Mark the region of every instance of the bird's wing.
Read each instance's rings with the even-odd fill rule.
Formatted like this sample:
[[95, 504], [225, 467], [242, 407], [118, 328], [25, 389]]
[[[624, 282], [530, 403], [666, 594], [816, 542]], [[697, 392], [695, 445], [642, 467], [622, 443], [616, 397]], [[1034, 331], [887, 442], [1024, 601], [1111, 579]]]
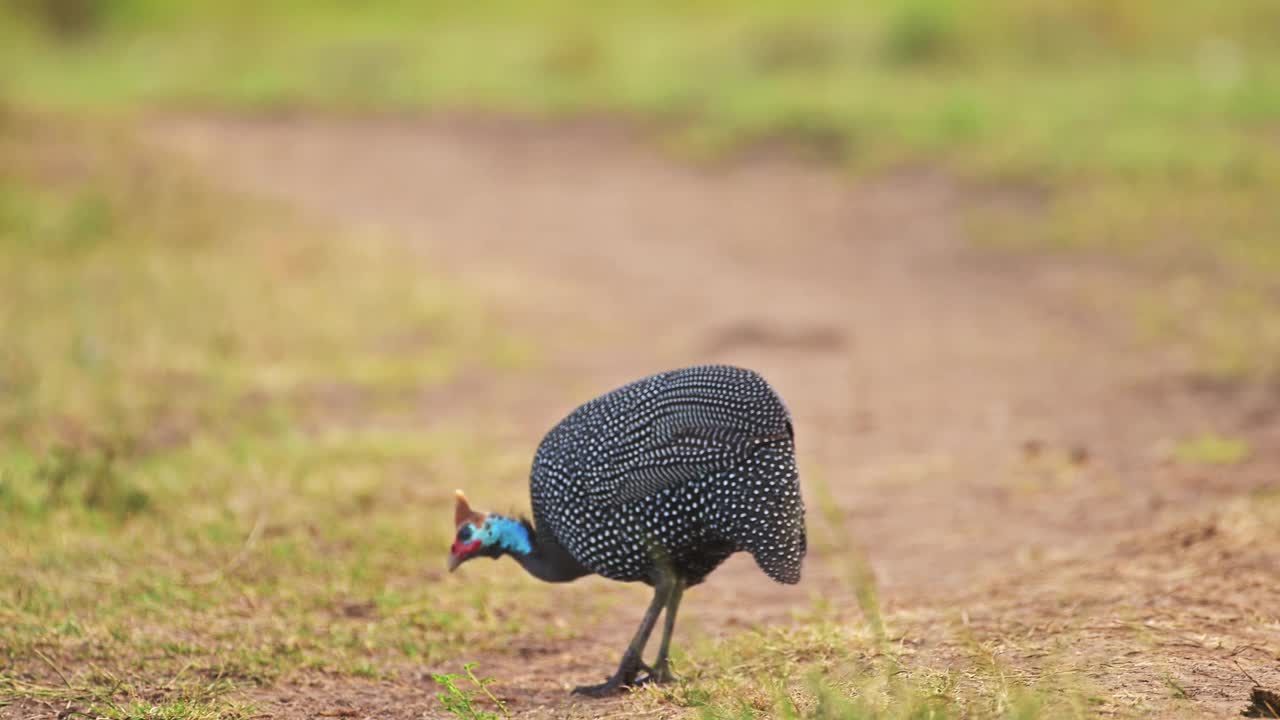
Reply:
[[635, 454], [632, 459], [604, 476], [596, 486], [598, 500], [608, 504], [617, 504], [645, 497], [670, 486], [704, 477], [714, 472], [732, 468], [748, 457], [758, 445], [786, 437], [785, 432], [769, 436], [752, 435], [734, 428], [697, 426], [680, 428], [660, 442], [648, 446]]
[[592, 494], [598, 502], [611, 505], [641, 498], [673, 485], [736, 466], [760, 444], [789, 436], [791, 431], [784, 409], [738, 388], [694, 378], [671, 378], [654, 392], [645, 393], [624, 413], [630, 422], [614, 438], [604, 452], [605, 464], [592, 486]]

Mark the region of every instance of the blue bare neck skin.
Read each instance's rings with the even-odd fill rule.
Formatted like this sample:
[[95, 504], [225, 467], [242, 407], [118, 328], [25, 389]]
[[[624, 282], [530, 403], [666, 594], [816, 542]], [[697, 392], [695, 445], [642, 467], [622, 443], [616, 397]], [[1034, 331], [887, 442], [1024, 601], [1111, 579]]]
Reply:
[[498, 515], [490, 515], [486, 524], [485, 532], [492, 538], [491, 544], [496, 544], [508, 552], [518, 555], [528, 555], [533, 551], [532, 540], [526, 526], [518, 520]]
[[486, 544], [499, 547], [506, 553], [512, 556], [531, 575], [548, 582], [567, 582], [592, 572], [575, 561], [553, 538], [540, 537], [530, 525], [522, 521], [504, 516], [490, 514], [484, 530], [489, 536]]

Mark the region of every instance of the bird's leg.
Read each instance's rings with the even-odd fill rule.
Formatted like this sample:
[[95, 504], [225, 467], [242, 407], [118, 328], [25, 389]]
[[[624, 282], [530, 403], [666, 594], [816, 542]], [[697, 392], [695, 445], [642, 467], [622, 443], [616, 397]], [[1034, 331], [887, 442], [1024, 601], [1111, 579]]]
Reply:
[[655, 587], [655, 594], [635, 635], [626, 650], [617, 671], [603, 684], [591, 686], [582, 686], [575, 688], [574, 693], [595, 697], [602, 697], [633, 685], [640, 670], [650, 670], [642, 659], [642, 654], [658, 618], [675, 586], [669, 578], [663, 577]]
[[657, 657], [647, 676], [641, 679], [640, 683], [653, 683], [660, 684], [674, 681], [675, 677], [670, 669], [669, 660], [669, 647], [676, 619], [678, 607], [681, 601], [684, 588], [683, 580], [677, 578], [674, 582], [666, 603], [666, 610], [663, 633]]

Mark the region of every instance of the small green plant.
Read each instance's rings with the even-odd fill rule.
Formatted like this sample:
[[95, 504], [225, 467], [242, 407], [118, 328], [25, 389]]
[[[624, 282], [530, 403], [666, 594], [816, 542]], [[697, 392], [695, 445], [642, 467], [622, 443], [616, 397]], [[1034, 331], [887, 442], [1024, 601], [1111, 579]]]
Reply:
[[1210, 433], [1186, 440], [1178, 444], [1174, 451], [1174, 458], [1182, 464], [1195, 465], [1211, 465], [1224, 466], [1235, 465], [1247, 460], [1251, 452], [1248, 443], [1242, 440]]
[[[456, 717], [471, 720], [495, 720], [500, 717], [510, 717], [505, 704], [487, 688], [493, 682], [493, 678], [478, 678], [473, 671], [478, 663], [468, 663], [463, 666], [464, 674], [433, 674], [432, 679], [445, 690], [437, 695], [446, 711]], [[475, 703], [480, 695], [488, 698], [500, 711], [501, 715], [478, 708]], [[469, 681], [477, 689], [463, 689], [458, 686], [459, 681]]]

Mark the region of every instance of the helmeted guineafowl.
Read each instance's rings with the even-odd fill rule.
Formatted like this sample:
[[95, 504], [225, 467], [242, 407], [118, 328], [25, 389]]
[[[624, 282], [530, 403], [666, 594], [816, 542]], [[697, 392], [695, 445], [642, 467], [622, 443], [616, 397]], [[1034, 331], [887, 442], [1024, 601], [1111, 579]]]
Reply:
[[[576, 692], [599, 696], [639, 682], [662, 682], [672, 679], [667, 655], [682, 590], [699, 583], [735, 551], [748, 551], [768, 576], [781, 583], [797, 583], [806, 549], [804, 514], [794, 453], [794, 433], [787, 408], [765, 380], [750, 370], [725, 366], [700, 366], [657, 374], [616, 389], [577, 408], [546, 435], [533, 458], [530, 485], [535, 526], [523, 519], [473, 511], [459, 490], [455, 514], [456, 538], [450, 550], [449, 570], [472, 558], [511, 555], [531, 574], [549, 582], [565, 582], [593, 573], [619, 581], [642, 581], [656, 588], [652, 601], [615, 674], [605, 684], [578, 688]], [[666, 619], [658, 656], [652, 668], [641, 661], [644, 648], [664, 606]]]

